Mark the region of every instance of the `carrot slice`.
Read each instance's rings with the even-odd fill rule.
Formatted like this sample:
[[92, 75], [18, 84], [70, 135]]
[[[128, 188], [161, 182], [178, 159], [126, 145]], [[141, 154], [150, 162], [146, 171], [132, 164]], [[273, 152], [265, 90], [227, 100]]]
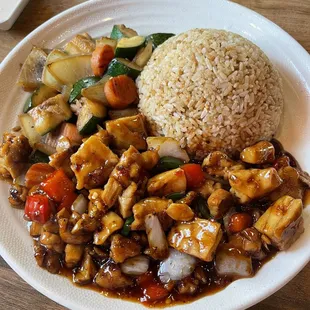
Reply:
[[127, 106], [135, 101], [137, 97], [137, 89], [135, 84], [132, 79], [125, 75], [120, 75], [107, 81], [104, 87], [104, 92], [108, 102], [111, 107], [115, 109], [123, 109], [127, 107]]
[[44, 163], [36, 163], [29, 168], [25, 176], [25, 184], [28, 189], [32, 188], [33, 186], [38, 185], [43, 181], [52, 173], [56, 170], [48, 164]]
[[93, 51], [91, 60], [91, 64], [92, 70], [95, 76], [102, 76], [111, 60], [114, 58], [114, 51], [112, 47], [108, 45], [103, 45], [105, 46], [99, 46]]

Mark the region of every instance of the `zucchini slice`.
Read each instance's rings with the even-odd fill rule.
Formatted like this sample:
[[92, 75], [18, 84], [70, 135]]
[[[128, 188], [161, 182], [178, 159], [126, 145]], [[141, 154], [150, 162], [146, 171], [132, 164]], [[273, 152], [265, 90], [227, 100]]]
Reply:
[[40, 135], [44, 135], [49, 132], [56, 128], [60, 123], [71, 118], [72, 112], [69, 106], [62, 95], [60, 94], [56, 96], [51, 98], [50, 98], [38, 106], [34, 108], [28, 112], [32, 117], [34, 121], [34, 128]]
[[95, 84], [100, 80], [100, 77], [92, 76], [90, 77], [82, 78], [74, 84], [69, 97], [69, 102], [70, 104], [74, 102], [74, 100], [79, 99], [81, 95], [81, 92], [83, 88], [86, 88]]
[[131, 60], [133, 59], [140, 48], [144, 46], [145, 41], [145, 37], [139, 36], [133, 36], [135, 37], [128, 38], [124, 38], [120, 39], [116, 47], [115, 53], [115, 57], [124, 58]]
[[108, 75], [113, 77], [124, 74], [129, 76], [134, 79], [138, 77], [142, 70], [142, 68], [134, 63], [122, 58], [114, 58], [110, 63], [108, 67], [107, 72]]
[[133, 61], [135, 63], [142, 68], [146, 65], [148, 61], [151, 57], [153, 49], [152, 46], [152, 42], [150, 41], [148, 41], [147, 45], [139, 50], [135, 57]]
[[51, 73], [47, 66], [49, 64], [53, 62], [62, 58], [67, 57], [67, 54], [60, 50], [54, 49], [56, 50], [54, 50], [48, 54], [45, 66], [44, 67], [42, 75], [42, 82], [47, 86], [56, 90], [60, 92], [62, 91], [63, 84], [57, 79]]
[[26, 113], [33, 108], [41, 104], [46, 100], [57, 95], [58, 92], [54, 89], [47, 86], [43, 84], [41, 84], [37, 90], [28, 98], [24, 106], [23, 112]]
[[103, 45], [108, 45], [112, 47], [115, 52], [115, 49], [117, 44], [117, 40], [106, 37], [102, 37], [96, 40], [96, 47], [105, 46]]
[[138, 33], [134, 30], [130, 28], [127, 28], [124, 24], [120, 24], [118, 25], [114, 25], [110, 36], [113, 39], [118, 40], [124, 37], [127, 38], [133, 37], [138, 35]]
[[64, 58], [55, 61], [47, 65], [48, 68], [53, 75], [60, 81], [65, 85], [69, 84], [73, 84], [79, 80], [85, 77], [92, 76], [93, 74], [91, 66], [91, 55], [77, 55], [75, 56], [68, 56]]
[[97, 127], [97, 123], [98, 124], [105, 118], [107, 114], [107, 110], [106, 107], [101, 104], [97, 102], [92, 101], [86, 98], [82, 98], [81, 100], [83, 105], [82, 109], [78, 116], [77, 124], [77, 128], [80, 134], [83, 135], [89, 135], [96, 131]]
[[108, 106], [108, 102], [105, 95], [104, 90], [104, 86], [106, 82], [110, 79], [110, 76], [106, 75], [97, 83], [86, 88], [83, 88], [81, 92], [82, 96], [92, 101], [98, 102], [106, 106]]
[[163, 43], [168, 39], [173, 36], [175, 36], [175, 34], [171, 33], [156, 33], [149, 35], [147, 38], [148, 41], [151, 40], [153, 45], [153, 49], [157, 48], [157, 47]]

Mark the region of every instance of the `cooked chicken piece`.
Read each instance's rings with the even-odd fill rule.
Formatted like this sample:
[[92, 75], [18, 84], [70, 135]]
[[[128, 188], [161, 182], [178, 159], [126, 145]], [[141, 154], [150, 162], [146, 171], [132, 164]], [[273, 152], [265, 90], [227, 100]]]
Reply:
[[39, 237], [43, 231], [43, 227], [42, 224], [41, 224], [37, 222], [32, 222], [30, 226], [30, 236], [35, 237]]
[[138, 185], [134, 182], [132, 182], [123, 192], [121, 196], [118, 197], [119, 207], [120, 214], [121, 214], [123, 218], [126, 218], [132, 215], [132, 208], [137, 201], [138, 199], [136, 192], [137, 194]]
[[47, 251], [44, 257], [44, 262], [43, 264], [48, 272], [55, 274], [59, 273], [60, 267], [61, 269], [61, 264], [60, 260], [61, 258], [60, 254], [53, 251], [47, 250]]
[[76, 176], [77, 182], [77, 189], [81, 189], [84, 187], [88, 189], [94, 188], [104, 184], [108, 179], [111, 172], [118, 162], [118, 157], [103, 143], [101, 138], [97, 135], [93, 135], [86, 140], [80, 147], [76, 153], [71, 156], [71, 168]]
[[56, 169], [63, 169], [67, 176], [71, 178], [75, 175], [74, 174], [70, 166], [71, 164], [70, 158], [73, 153], [74, 155], [74, 149], [70, 148], [59, 152], [58, 151], [50, 156], [49, 157], [50, 160], [49, 165], [55, 168]]
[[135, 220], [131, 225], [131, 230], [145, 230], [145, 223], [144, 225], [145, 217], [149, 214], [155, 214], [158, 216], [161, 223], [165, 231], [169, 228], [172, 223], [172, 219], [165, 213], [168, 207], [172, 202], [172, 200], [158, 198], [156, 197], [150, 197], [142, 200], [137, 203], [133, 207], [133, 212]]
[[197, 196], [197, 193], [193, 191], [189, 191], [186, 195], [186, 196], [176, 201], [176, 203], [185, 204], [187, 204], [189, 207], [191, 204]]
[[124, 262], [127, 258], [133, 257], [140, 254], [141, 252], [141, 247], [139, 243], [132, 239], [128, 238], [125, 237], [119, 234], [115, 234], [117, 235], [113, 235], [111, 239], [110, 256], [116, 263], [120, 263]]
[[88, 233], [93, 232], [97, 229], [97, 220], [93, 218], [92, 218], [87, 214], [85, 212], [74, 226], [71, 232], [72, 234], [77, 235], [84, 234]]
[[165, 233], [159, 220], [157, 215], [152, 214], [148, 214], [145, 218], [145, 225], [149, 248], [144, 253], [150, 256], [154, 259], [156, 260], [160, 260], [164, 259], [169, 256], [168, 244]]
[[101, 264], [105, 262], [109, 257], [109, 253], [106, 252], [106, 251], [99, 247], [94, 246], [90, 252], [89, 250], [89, 253], [97, 262]]
[[205, 172], [211, 175], [222, 177], [225, 179], [229, 178], [228, 177], [228, 172], [231, 170], [235, 171], [236, 170], [244, 169], [244, 167], [242, 163], [240, 163], [236, 162], [229, 158], [226, 154], [219, 151], [215, 151], [215, 152], [210, 153], [203, 161], [202, 167]]
[[303, 197], [304, 192], [305, 188], [300, 180], [300, 176], [298, 171], [294, 168], [289, 166], [282, 168], [278, 170], [278, 173], [283, 182], [279, 187], [272, 192], [271, 193], [269, 197], [271, 201], [275, 201], [283, 196], [288, 195], [296, 199], [302, 199]]
[[238, 249], [234, 248], [227, 244], [222, 244], [217, 251], [215, 261], [215, 265], [217, 273], [221, 276], [227, 276], [237, 278], [242, 278], [249, 277], [253, 275], [252, 261], [251, 257], [246, 255]]
[[229, 171], [229, 182], [231, 186], [231, 192], [239, 199], [240, 203], [246, 203], [250, 201], [261, 197], [269, 193], [274, 190], [281, 185], [282, 181], [277, 172], [274, 168], [269, 168], [265, 169], [253, 169], [233, 171]]
[[77, 273], [74, 274], [73, 279], [74, 283], [76, 283], [82, 285], [86, 284], [92, 281], [95, 276], [97, 272], [97, 269], [90, 254], [89, 254], [86, 249], [81, 266], [78, 270]]
[[124, 222], [120, 216], [113, 212], [108, 213], [102, 217], [101, 222], [102, 226], [102, 230], [94, 234], [94, 244], [99, 245], [103, 245], [108, 238], [108, 237], [114, 233], [115, 231], [120, 230], [123, 226]]
[[214, 254], [223, 234], [219, 223], [201, 219], [197, 218], [190, 222], [177, 224], [177, 225], [173, 227], [169, 233], [168, 238], [169, 245], [179, 251], [195, 256], [204, 261], [212, 261]]
[[209, 179], [206, 179], [202, 185], [196, 190], [203, 198], [208, 199], [208, 198], [212, 193], [218, 189], [222, 188], [222, 184]]
[[147, 186], [147, 190], [150, 196], [157, 196], [161, 197], [172, 193], [185, 192], [187, 184], [186, 177], [184, 172], [181, 168], [177, 168], [169, 171], [164, 172], [153, 177], [149, 180]]
[[261, 260], [262, 259], [266, 256], [262, 249], [262, 244], [261, 235], [256, 228], [252, 227], [244, 230], [239, 233], [230, 236], [229, 238], [229, 242], [228, 244], [232, 247], [245, 251], [247, 255], [251, 256], [252, 258]]
[[144, 169], [149, 170], [150, 170], [155, 167], [158, 162], [160, 157], [159, 156], [157, 151], [151, 150], [149, 150], [142, 153], [141, 152], [142, 160], [142, 165]]
[[22, 135], [17, 136], [13, 134], [8, 133], [4, 133], [3, 138], [3, 142], [0, 147], [0, 176], [3, 178], [12, 178], [13, 180], [19, 176], [25, 169], [28, 162], [28, 159], [32, 151], [32, 149], [26, 137]]
[[58, 221], [59, 227], [59, 233], [61, 238], [65, 243], [72, 244], [76, 244], [76, 245], [88, 243], [92, 238], [92, 234], [78, 235], [74, 235], [70, 232], [68, 223], [68, 219], [64, 218], [60, 218]]
[[110, 177], [107, 184], [104, 186], [104, 190], [98, 189], [94, 189], [89, 191], [89, 195], [88, 197], [92, 203], [94, 207], [96, 207], [99, 211], [104, 212], [105, 212], [112, 207], [116, 202], [118, 198], [121, 194], [123, 189], [119, 182], [117, 181], [112, 177]]
[[47, 251], [47, 249], [45, 247], [41, 245], [39, 241], [35, 241], [34, 246], [34, 256], [36, 260], [38, 266], [43, 267], [44, 265], [44, 258]]
[[176, 158], [183, 160], [186, 164], [190, 159], [186, 151], [187, 150], [182, 149], [179, 142], [173, 138], [169, 137], [149, 137], [145, 140], [147, 141], [148, 149], [152, 149], [157, 151], [160, 157], [170, 156]]
[[47, 221], [43, 226], [43, 231], [55, 234], [59, 234], [59, 227], [57, 222], [53, 221]]
[[114, 120], [108, 121], [106, 123], [106, 128], [109, 134], [112, 138], [112, 145], [118, 149], [127, 149], [132, 146], [139, 150], [145, 150], [147, 147], [145, 139], [147, 135], [145, 126], [144, 121], [144, 117], [141, 113], [133, 116], [125, 117]]
[[223, 217], [233, 204], [233, 197], [231, 193], [223, 189], [218, 189], [212, 193], [209, 197], [207, 201], [208, 207], [210, 211], [210, 213], [215, 219], [219, 219]]
[[76, 266], [80, 261], [82, 258], [84, 251], [84, 247], [83, 245], [79, 245], [67, 244], [65, 248], [65, 259], [66, 267], [68, 268], [72, 268]]
[[240, 155], [240, 159], [244, 162], [251, 164], [261, 164], [272, 163], [275, 159], [275, 149], [272, 143], [271, 143], [267, 141], [261, 141], [257, 143], [256, 144], [246, 148], [242, 151]]
[[59, 235], [47, 232], [42, 232], [40, 236], [40, 243], [48, 248], [48, 249], [53, 250], [59, 253], [62, 253], [64, 249], [64, 244]]
[[130, 286], [133, 284], [133, 279], [123, 274], [117, 264], [115, 264], [111, 262], [107, 262], [106, 264], [101, 267], [95, 278], [95, 283], [101, 287], [105, 288], [106, 289], [111, 289], [111, 290], [125, 287]]
[[290, 247], [299, 237], [304, 231], [304, 228], [302, 214], [303, 207], [301, 199], [295, 199], [289, 196], [283, 196], [271, 205], [267, 210], [259, 219], [254, 226], [260, 233], [267, 236], [271, 240], [272, 244], [280, 250], [284, 250]]
[[132, 182], [138, 183], [142, 181], [142, 177], [146, 174], [142, 166], [142, 161], [143, 163], [142, 157], [138, 150], [134, 146], [130, 146], [128, 150], [124, 152], [119, 161], [119, 162], [111, 173], [111, 177], [113, 177], [121, 184], [124, 189], [128, 187]]
[[15, 207], [19, 208], [24, 206], [27, 197], [28, 191], [29, 190], [25, 187], [17, 184], [12, 184], [8, 194], [10, 194], [8, 198], [10, 204], [14, 207]]
[[187, 204], [183, 203], [173, 203], [171, 204], [170, 204], [166, 211], [169, 216], [174, 220], [179, 221], [188, 221], [192, 220], [194, 216], [194, 212], [192, 210]]

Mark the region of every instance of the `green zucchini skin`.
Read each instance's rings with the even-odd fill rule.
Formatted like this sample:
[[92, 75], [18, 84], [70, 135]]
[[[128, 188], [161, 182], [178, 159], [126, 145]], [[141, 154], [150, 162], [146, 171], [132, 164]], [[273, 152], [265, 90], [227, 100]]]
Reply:
[[113, 77], [125, 74], [134, 79], [138, 77], [142, 70], [142, 68], [133, 63], [132, 63], [125, 59], [121, 58], [114, 58], [110, 63], [107, 70], [107, 74], [112, 77]]
[[129, 28], [122, 24], [118, 24], [120, 25], [114, 25], [111, 33], [110, 38], [113, 39], [118, 40], [125, 37], [126, 38], [132, 37], [138, 35], [136, 31], [130, 28]]
[[49, 161], [49, 156], [46, 154], [38, 150], [37, 150], [30, 156], [29, 161], [29, 162], [33, 164], [38, 163], [49, 163], [50, 159]]
[[140, 48], [144, 47], [145, 43], [145, 38], [140, 36], [134, 36], [136, 37], [126, 38], [121, 38], [116, 47], [115, 53], [115, 57], [118, 58], [125, 58], [129, 60], [131, 60], [135, 57], [137, 53]]
[[148, 36], [147, 35], [147, 40], [151, 40], [153, 45], [153, 49], [155, 49], [160, 45], [166, 41], [168, 39], [173, 36], [175, 36], [175, 34], [171, 33], [155, 33]]
[[86, 88], [95, 84], [100, 80], [100, 77], [92, 76], [90, 77], [82, 78], [73, 85], [69, 98], [69, 102], [70, 104], [74, 102], [75, 100], [80, 98], [82, 89], [85, 88]]

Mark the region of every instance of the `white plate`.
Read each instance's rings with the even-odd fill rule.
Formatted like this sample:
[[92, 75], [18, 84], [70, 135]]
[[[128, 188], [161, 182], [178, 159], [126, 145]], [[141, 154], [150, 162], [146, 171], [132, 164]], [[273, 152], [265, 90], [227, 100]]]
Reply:
[[[137, 30], [142, 34], [148, 34], [154, 32], [173, 32], [177, 33], [196, 27], [222, 28], [241, 34], [261, 47], [279, 69], [284, 79], [285, 89], [285, 116], [280, 138], [287, 150], [295, 155], [304, 169], [310, 171], [310, 144], [309, 140], [310, 124], [308, 117], [310, 108], [310, 58], [307, 52], [292, 38], [277, 26], [261, 16], [241, 6], [225, 1], [201, 0], [197, 1], [179, 0], [159, 1], [127, 0], [101, 1], [88, 1], [57, 16], [38, 28], [15, 47], [1, 65], [0, 70], [1, 113], [0, 120], [0, 128], [2, 132], [11, 127], [17, 119], [16, 115], [20, 113], [26, 96], [15, 84], [20, 66], [34, 45], [51, 48], [63, 43], [75, 34], [87, 31], [93, 36], [109, 34], [113, 24], [123, 23]], [[143, 308], [139, 304], [117, 299], [110, 299], [92, 291], [78, 288], [64, 278], [50, 274], [37, 267], [33, 258], [32, 241], [28, 234], [25, 223], [22, 219], [22, 212], [11, 208], [6, 201], [8, 186], [1, 182], [0, 187], [1, 206], [0, 213], [1, 222], [0, 229], [0, 253], [13, 269], [24, 279], [39, 291], [55, 301], [72, 309], [134, 309]], [[184, 306], [176, 306], [172, 309], [206, 309], [240, 309], [248, 307], [269, 296], [293, 278], [308, 263], [310, 256], [310, 211], [308, 207], [304, 213], [306, 231], [288, 251], [281, 253], [263, 267], [254, 278], [236, 281], [220, 292]]]

